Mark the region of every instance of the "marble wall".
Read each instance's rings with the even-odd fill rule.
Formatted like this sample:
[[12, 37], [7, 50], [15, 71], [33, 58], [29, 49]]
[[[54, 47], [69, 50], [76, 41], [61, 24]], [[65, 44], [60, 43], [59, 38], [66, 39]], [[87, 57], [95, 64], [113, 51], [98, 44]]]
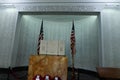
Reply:
[[102, 60], [103, 66], [117, 67], [120, 67], [119, 61], [120, 59], [120, 29], [119, 31], [120, 27], [120, 16], [119, 18], [120, 11], [117, 9], [104, 9], [101, 13], [101, 24], [102, 40], [102, 55], [103, 53], [102, 57], [103, 61]]
[[[71, 59], [70, 48], [67, 48], [71, 45], [69, 45], [69, 41], [70, 33], [72, 25], [72, 19], [75, 18], [76, 34], [76, 43], [79, 45], [76, 45], [77, 49], [77, 52], [75, 56], [75, 62], [76, 60], [75, 66], [90, 69], [92, 69], [101, 64], [101, 66], [120, 67], [119, 60], [120, 59], [119, 54], [120, 50], [119, 48], [120, 44], [119, 39], [120, 39], [119, 34], [120, 34], [119, 29], [119, 23], [120, 21], [119, 16], [120, 12], [119, 10], [114, 8], [112, 9], [105, 9], [101, 10], [99, 16], [97, 15], [93, 16], [76, 16], [76, 15], [71, 17], [68, 15], [67, 17], [63, 16], [59, 16], [61, 20], [56, 21], [56, 20], [58, 16], [54, 17], [51, 22], [51, 17], [48, 15], [46, 19], [44, 15], [43, 16], [39, 15], [21, 15], [17, 10], [8, 8], [0, 8], [0, 58], [0, 67], [18, 66], [27, 65], [28, 61], [29, 55], [34, 54], [36, 53], [37, 43], [37, 41], [38, 37], [42, 18], [45, 18], [44, 22], [45, 35], [45, 39], [51, 39], [49, 40], [56, 39], [65, 40], [66, 44], [66, 55], [70, 58], [68, 62], [70, 67]], [[62, 18], [66, 18], [65, 22]], [[55, 34], [59, 32], [60, 34]], [[69, 19], [67, 18], [70, 17]]]
[[47, 40], [61, 40], [65, 42], [65, 54], [68, 58], [68, 66], [71, 66], [72, 64], [71, 60], [70, 43], [70, 36], [72, 27], [72, 23], [73, 19], [74, 19], [76, 42], [76, 48], [75, 63], [75, 67], [78, 68], [83, 67], [81, 68], [91, 69], [95, 69], [95, 66], [99, 66], [99, 33], [99, 20], [98, 15], [34, 15], [36, 14], [28, 15], [22, 14], [19, 22], [17, 27], [18, 28], [16, 29], [21, 31], [17, 32], [16, 33], [15, 41], [18, 41], [18, 44], [15, 45], [19, 47], [16, 49], [14, 49], [18, 51], [14, 54], [18, 54], [15, 56], [17, 57], [15, 61], [14, 65], [21, 66], [28, 65], [30, 55], [33, 54], [37, 54], [37, 43], [38, 37], [40, 30], [41, 22], [43, 18], [44, 39]]
[[11, 63], [11, 59], [13, 46], [14, 42], [14, 37], [16, 29], [17, 15], [18, 15], [16, 10], [12, 8], [7, 9], [9, 8], [3, 8], [5, 9], [0, 9], [0, 67], [9, 67]]

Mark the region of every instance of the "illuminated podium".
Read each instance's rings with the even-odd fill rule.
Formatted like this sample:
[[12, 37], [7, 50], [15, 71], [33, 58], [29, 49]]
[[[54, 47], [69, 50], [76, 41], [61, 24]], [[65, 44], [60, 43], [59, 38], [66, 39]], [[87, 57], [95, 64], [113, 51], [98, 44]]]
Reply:
[[61, 79], [62, 80], [67, 80], [67, 67], [68, 61], [67, 57], [63, 56], [58, 56], [54, 55], [56, 56], [48, 55], [32, 55], [31, 57], [30, 55], [30, 59], [29, 62], [30, 60], [29, 65], [28, 76], [28, 80], [33, 80], [33, 78], [37, 75], [39, 75], [43, 77], [46, 75], [50, 75], [52, 78], [56, 76], [60, 77]]

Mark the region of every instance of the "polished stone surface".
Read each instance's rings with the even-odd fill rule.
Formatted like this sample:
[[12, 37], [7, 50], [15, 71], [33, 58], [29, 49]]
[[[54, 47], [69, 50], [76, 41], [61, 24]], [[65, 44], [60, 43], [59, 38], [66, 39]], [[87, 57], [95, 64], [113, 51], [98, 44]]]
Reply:
[[63, 56], [59, 56], [47, 55], [34, 55], [30, 56], [29, 64], [28, 75], [28, 80], [31, 80], [35, 77], [33, 76], [40, 75], [43, 77], [46, 75], [50, 75], [52, 77], [58, 76], [63, 80], [67, 80], [67, 72], [68, 62], [67, 57]]

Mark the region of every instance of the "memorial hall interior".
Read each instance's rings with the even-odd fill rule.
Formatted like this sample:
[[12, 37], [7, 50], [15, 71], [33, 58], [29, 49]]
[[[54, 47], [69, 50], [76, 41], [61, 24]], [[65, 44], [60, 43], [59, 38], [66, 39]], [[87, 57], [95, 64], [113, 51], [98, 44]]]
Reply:
[[[40, 74], [40, 77], [44, 77], [45, 75], [49, 75], [53, 77], [56, 76], [60, 77], [62, 79], [44, 79], [47, 80], [101, 80], [105, 79], [109, 80], [111, 77], [113, 80], [120, 79], [120, 23], [120, 0], [1, 0], [0, 3], [0, 80], [43, 80], [41, 79], [33, 79], [36, 75]], [[65, 74], [59, 74], [59, 69], [61, 69], [60, 71]], [[45, 58], [42, 63], [41, 60]], [[44, 70], [43, 73], [40, 69]], [[48, 61], [49, 65], [47, 65], [46, 65]], [[49, 69], [45, 69], [49, 67]]]

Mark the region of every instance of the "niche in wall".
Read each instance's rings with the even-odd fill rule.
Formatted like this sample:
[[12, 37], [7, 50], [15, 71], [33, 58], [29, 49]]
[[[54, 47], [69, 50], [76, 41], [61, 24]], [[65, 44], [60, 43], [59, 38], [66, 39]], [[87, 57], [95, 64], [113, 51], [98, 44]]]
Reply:
[[99, 66], [99, 60], [100, 46], [99, 42], [100, 38], [100, 26], [99, 17], [99, 13], [19, 13], [18, 21], [16, 31], [14, 48], [13, 55], [13, 61], [12, 65], [15, 66], [24, 66], [28, 65], [30, 55], [35, 54], [37, 54], [37, 47], [39, 32], [40, 32], [41, 22], [43, 20], [44, 38], [46, 40], [63, 40], [65, 43], [65, 53], [68, 58], [68, 66], [70, 67], [72, 63], [71, 62], [70, 43], [70, 37], [72, 26], [72, 22], [74, 19], [75, 30], [76, 42], [76, 46], [75, 63], [75, 67], [78, 68], [82, 68], [94, 70], [96, 66]]

